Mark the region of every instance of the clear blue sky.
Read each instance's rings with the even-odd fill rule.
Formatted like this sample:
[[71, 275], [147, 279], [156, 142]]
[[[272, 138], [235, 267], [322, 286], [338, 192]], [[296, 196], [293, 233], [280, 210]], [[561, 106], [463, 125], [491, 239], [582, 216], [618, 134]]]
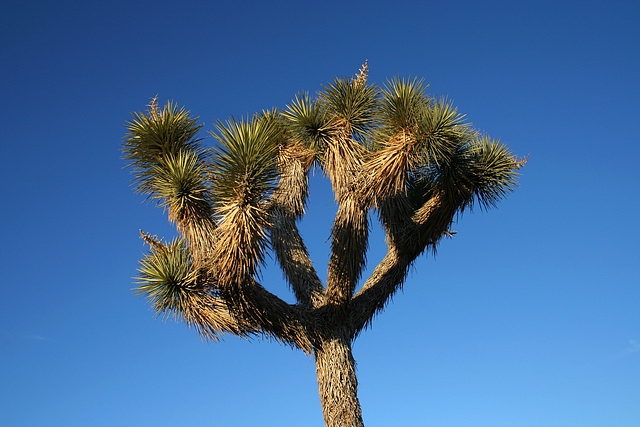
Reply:
[[[301, 353], [268, 341], [247, 342], [233, 337], [208, 345], [184, 325], [155, 319], [147, 304], [130, 291], [143, 246], [137, 229], [169, 237], [174, 234], [163, 213], [133, 194], [119, 149], [126, 120], [155, 94], [187, 106], [204, 123], [285, 105], [298, 90], [316, 91], [335, 76], [353, 75], [368, 58], [371, 80], [378, 83], [396, 75], [425, 77], [431, 94], [448, 95], [477, 127], [506, 143], [519, 155], [531, 154], [518, 190], [494, 210], [464, 215], [454, 227], [459, 234], [441, 244], [437, 257], [420, 258], [403, 290], [354, 345], [366, 426], [499, 427], [640, 427], [640, 167], [640, 4], [636, 1], [475, 1], [303, 2], [29, 1], [4, 1], [0, 7], [1, 236], [0, 257], [0, 425], [7, 426], [322, 426], [313, 361]], [[318, 266], [326, 264], [330, 221], [334, 209], [326, 181], [314, 177], [308, 219], [302, 226]], [[268, 288], [291, 300], [277, 270], [264, 273]], [[383, 240], [374, 232], [370, 260], [375, 263], [382, 256]]]

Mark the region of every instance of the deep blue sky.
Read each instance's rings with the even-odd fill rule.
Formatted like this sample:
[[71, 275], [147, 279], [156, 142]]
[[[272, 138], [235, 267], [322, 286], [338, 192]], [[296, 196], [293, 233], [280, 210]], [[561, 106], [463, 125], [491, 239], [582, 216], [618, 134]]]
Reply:
[[[0, 7], [0, 80], [1, 177], [0, 424], [8, 426], [322, 426], [313, 362], [301, 353], [268, 341], [246, 342], [233, 337], [208, 345], [182, 324], [155, 319], [148, 306], [130, 291], [143, 246], [137, 229], [169, 237], [174, 234], [163, 213], [134, 194], [119, 150], [126, 120], [155, 94], [187, 106], [204, 123], [285, 105], [298, 90], [314, 92], [335, 76], [353, 75], [368, 58], [371, 81], [379, 83], [396, 75], [425, 77], [431, 94], [448, 95], [477, 127], [508, 144], [517, 155], [531, 154], [519, 189], [492, 211], [466, 213], [454, 227], [459, 234], [441, 244], [437, 257], [422, 257], [402, 291], [354, 345], [366, 426], [501, 427], [636, 426], [640, 424], [640, 251], [639, 243], [640, 155], [640, 4], [636, 1], [269, 2], [149, 1], [118, 2], [42, 1], [4, 1]], [[327, 258], [327, 240], [334, 206], [325, 180], [314, 177], [308, 218], [302, 225], [320, 271]], [[277, 270], [263, 275], [268, 288], [291, 300]], [[373, 233], [370, 262], [380, 260], [384, 248], [380, 233]]]

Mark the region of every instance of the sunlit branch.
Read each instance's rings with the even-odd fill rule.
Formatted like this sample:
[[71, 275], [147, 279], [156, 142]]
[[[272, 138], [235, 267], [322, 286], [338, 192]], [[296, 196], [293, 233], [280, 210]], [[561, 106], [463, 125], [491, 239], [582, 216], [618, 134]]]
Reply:
[[293, 146], [282, 150], [279, 163], [281, 170], [280, 181], [271, 199], [271, 245], [282, 270], [298, 301], [304, 305], [316, 307], [320, 305], [324, 299], [323, 294], [324, 289], [309, 257], [308, 251], [301, 237], [296, 223], [297, 219], [303, 215], [308, 193], [308, 173], [313, 157], [313, 151], [301, 147]]

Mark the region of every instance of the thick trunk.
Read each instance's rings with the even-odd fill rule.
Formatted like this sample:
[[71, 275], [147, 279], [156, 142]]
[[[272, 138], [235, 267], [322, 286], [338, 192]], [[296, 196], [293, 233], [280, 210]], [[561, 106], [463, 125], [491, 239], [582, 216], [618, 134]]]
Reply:
[[322, 343], [322, 348], [315, 352], [317, 378], [324, 419], [326, 427], [364, 427], [360, 405], [357, 395], [357, 382], [355, 370], [355, 363], [351, 351], [351, 345], [348, 339], [335, 338]]

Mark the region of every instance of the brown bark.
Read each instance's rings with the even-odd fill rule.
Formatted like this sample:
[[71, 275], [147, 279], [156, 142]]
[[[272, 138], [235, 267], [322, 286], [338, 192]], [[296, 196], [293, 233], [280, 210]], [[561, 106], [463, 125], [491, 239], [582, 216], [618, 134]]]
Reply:
[[316, 350], [315, 354], [317, 378], [325, 425], [327, 427], [364, 427], [360, 405], [357, 395], [357, 380], [355, 370], [355, 363], [351, 350], [351, 344], [349, 340], [341, 337], [327, 339], [321, 344], [321, 348]]

